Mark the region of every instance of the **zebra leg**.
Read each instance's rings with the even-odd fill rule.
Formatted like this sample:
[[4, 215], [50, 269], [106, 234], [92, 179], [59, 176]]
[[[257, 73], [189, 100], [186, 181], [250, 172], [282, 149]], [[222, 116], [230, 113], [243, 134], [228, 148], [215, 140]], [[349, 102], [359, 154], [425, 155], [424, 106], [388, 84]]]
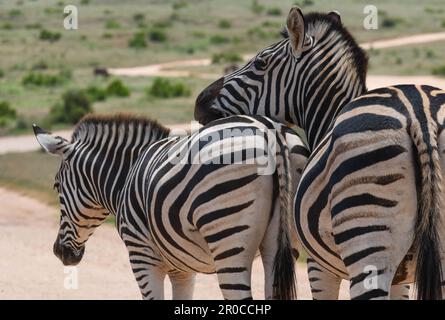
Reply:
[[403, 284], [399, 285], [392, 285], [391, 288], [390, 299], [393, 300], [409, 300], [410, 286], [409, 284]]
[[194, 273], [175, 272], [173, 273], [169, 273], [169, 277], [172, 284], [172, 300], [192, 300], [193, 296], [196, 274]]
[[307, 259], [307, 266], [309, 281], [313, 298], [315, 300], [336, 300], [338, 299], [341, 282], [342, 279], [333, 275], [327, 271], [322, 268], [316, 261], [309, 257]]
[[159, 265], [160, 259], [155, 256], [153, 251], [147, 248], [138, 248], [143, 251], [129, 251], [130, 263], [136, 280], [140, 289], [143, 300], [164, 300], [164, 281], [166, 273], [163, 267]]

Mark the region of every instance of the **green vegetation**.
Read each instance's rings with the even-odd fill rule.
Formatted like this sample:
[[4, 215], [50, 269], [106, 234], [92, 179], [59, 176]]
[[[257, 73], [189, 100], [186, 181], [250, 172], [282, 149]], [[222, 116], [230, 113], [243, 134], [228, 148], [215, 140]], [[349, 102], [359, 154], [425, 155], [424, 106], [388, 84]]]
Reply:
[[3, 78], [5, 74], [4, 70], [2, 69], [0, 69], [0, 78]]
[[432, 69], [432, 73], [435, 75], [441, 76], [445, 76], [445, 65], [441, 65], [441, 66], [436, 67]]
[[231, 28], [231, 22], [225, 19], [221, 20], [220, 20], [218, 24], [219, 28], [223, 29], [227, 29]]
[[55, 86], [60, 85], [63, 83], [63, 78], [59, 75], [54, 75], [35, 72], [32, 72], [28, 74], [22, 79], [22, 84], [26, 86], [42, 86], [51, 87]]
[[44, 41], [54, 42], [59, 40], [61, 37], [61, 33], [57, 32], [52, 32], [45, 29], [40, 31], [39, 39], [40, 39]]
[[87, 94], [82, 90], [69, 90], [63, 94], [62, 98], [62, 102], [57, 103], [51, 108], [50, 113], [50, 122], [55, 123], [76, 124], [82, 117], [89, 113], [93, 112], [91, 104]]
[[277, 7], [272, 7], [274, 8], [269, 8], [266, 13], [268, 14], [266, 15], [275, 16], [280, 16], [282, 15], [282, 11], [281, 9]]
[[238, 54], [234, 52], [227, 52], [223, 53], [217, 53], [212, 56], [212, 62], [213, 64], [228, 63], [232, 63], [241, 62], [243, 61], [242, 57]]
[[90, 85], [85, 91], [88, 97], [91, 102], [105, 101], [107, 96], [107, 92], [106, 90], [93, 85]]
[[11, 107], [9, 103], [5, 101], [1, 101], [0, 104], [0, 127], [5, 127], [11, 120], [15, 120], [17, 116], [16, 111], [16, 110]]
[[151, 87], [146, 92], [151, 96], [159, 98], [168, 98], [183, 97], [187, 97], [191, 95], [191, 90], [184, 83], [180, 82], [176, 82], [174, 83], [167, 79], [161, 78], [156, 78], [153, 83]]
[[130, 92], [129, 88], [125, 86], [121, 80], [115, 79], [117, 80], [113, 80], [107, 87], [106, 90], [106, 94], [110, 96], [122, 97], [126, 97], [130, 96]]
[[165, 32], [159, 29], [152, 29], [154, 30], [150, 30], [148, 36], [151, 41], [156, 42], [163, 42], [167, 41], [167, 36]]
[[132, 48], [139, 49], [145, 48], [147, 47], [147, 43], [145, 35], [143, 32], [137, 32], [137, 33], [133, 35], [133, 36], [128, 42], [128, 46]]

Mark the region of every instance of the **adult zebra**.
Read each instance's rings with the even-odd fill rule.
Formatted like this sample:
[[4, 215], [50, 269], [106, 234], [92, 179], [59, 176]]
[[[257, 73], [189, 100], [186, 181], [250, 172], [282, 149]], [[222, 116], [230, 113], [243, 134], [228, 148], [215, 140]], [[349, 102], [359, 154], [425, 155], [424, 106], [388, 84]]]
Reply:
[[[413, 265], [415, 261], [418, 299], [439, 299], [442, 276], [440, 258], [444, 256], [439, 244], [444, 242], [445, 230], [440, 233], [441, 177], [438, 149], [444, 147], [439, 136], [443, 128], [444, 92], [432, 87], [399, 86], [375, 90], [365, 95], [367, 57], [343, 25], [337, 11], [326, 14], [312, 13], [304, 16], [299, 8], [295, 7], [289, 12], [285, 39], [263, 50], [239, 70], [214, 82], [197, 97], [194, 117], [202, 123], [232, 114], [261, 114], [301, 126], [306, 132], [312, 154], [299, 186], [295, 201], [295, 209], [297, 230], [304, 247], [314, 260], [309, 271], [317, 274], [311, 283], [315, 298], [337, 298], [340, 278], [350, 279], [351, 298], [386, 298], [395, 294], [407, 295], [403, 285], [389, 290], [390, 284], [401, 284], [413, 282]], [[371, 279], [377, 280], [372, 286], [364, 285]], [[318, 287], [317, 280], [323, 280], [324, 285]]]
[[59, 192], [61, 208], [60, 230], [54, 245], [54, 253], [66, 265], [76, 265], [83, 256], [86, 240], [110, 213], [115, 215], [119, 233], [127, 247], [132, 268], [143, 297], [147, 299], [160, 299], [164, 297], [164, 278], [167, 273], [172, 281], [174, 299], [188, 299], [192, 297], [195, 272], [216, 273], [225, 299], [251, 298], [250, 280], [252, 263], [256, 252], [260, 250], [265, 270], [265, 293], [267, 298], [290, 299], [295, 296], [294, 261], [288, 228], [292, 219], [289, 194], [295, 191], [299, 173], [289, 169], [301, 170], [307, 159], [307, 152], [298, 136], [293, 131], [264, 117], [236, 116], [215, 122], [186, 137], [169, 137], [169, 130], [154, 121], [120, 115], [107, 117], [87, 116], [76, 127], [71, 142], [50, 134], [35, 125], [34, 130], [37, 139], [45, 150], [62, 158], [62, 164], [55, 178], [55, 187]]

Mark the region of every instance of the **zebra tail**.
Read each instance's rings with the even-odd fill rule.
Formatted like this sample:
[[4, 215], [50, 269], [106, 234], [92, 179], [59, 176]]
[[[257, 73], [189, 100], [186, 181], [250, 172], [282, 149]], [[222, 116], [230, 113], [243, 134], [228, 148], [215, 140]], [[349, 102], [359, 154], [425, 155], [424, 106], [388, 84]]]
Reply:
[[282, 134], [277, 130], [277, 147], [280, 152], [276, 157], [283, 160], [278, 164], [276, 170], [278, 176], [280, 204], [280, 218], [278, 236], [278, 247], [274, 261], [274, 278], [273, 295], [274, 299], [287, 300], [291, 300], [296, 299], [296, 288], [295, 265], [295, 260], [293, 256], [292, 251], [290, 232], [289, 228], [292, 222], [291, 217], [292, 212], [290, 198], [291, 189], [290, 162], [289, 150]]
[[415, 276], [415, 281], [417, 285], [417, 299], [422, 300], [428, 299], [433, 300], [441, 299], [441, 285], [442, 279], [440, 253], [440, 244], [438, 232], [438, 226], [440, 222], [440, 212], [442, 205], [442, 175], [440, 165], [437, 138], [437, 126], [434, 121], [430, 121], [433, 128], [430, 132], [430, 142], [425, 140], [426, 133], [421, 130], [420, 125], [413, 124], [413, 129], [411, 132], [411, 136], [416, 147], [417, 153], [421, 185], [415, 229], [414, 245], [417, 250], [417, 260]]

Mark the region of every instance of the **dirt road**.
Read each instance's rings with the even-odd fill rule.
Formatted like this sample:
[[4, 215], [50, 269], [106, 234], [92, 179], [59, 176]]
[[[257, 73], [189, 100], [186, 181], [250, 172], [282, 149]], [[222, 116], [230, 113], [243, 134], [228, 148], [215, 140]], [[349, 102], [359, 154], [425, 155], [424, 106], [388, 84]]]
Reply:
[[[57, 209], [42, 204], [35, 200], [4, 189], [0, 187], [0, 257], [0, 299], [140, 299], [139, 291], [129, 265], [126, 249], [113, 226], [107, 225], [100, 227], [88, 242], [83, 260], [77, 267], [78, 289], [65, 289], [64, 283], [68, 277], [73, 275], [72, 269], [65, 269], [61, 263], [52, 253], [52, 245], [58, 230]], [[194, 299], [222, 299], [215, 275], [198, 275]], [[263, 298], [263, 273], [261, 262], [258, 258], [254, 263], [253, 278], [253, 286], [254, 298]], [[301, 265], [298, 269], [299, 297], [306, 300], [311, 298], [307, 277]], [[168, 280], [166, 280], [166, 298], [171, 298], [171, 292]], [[342, 297], [348, 297], [344, 286]]]

